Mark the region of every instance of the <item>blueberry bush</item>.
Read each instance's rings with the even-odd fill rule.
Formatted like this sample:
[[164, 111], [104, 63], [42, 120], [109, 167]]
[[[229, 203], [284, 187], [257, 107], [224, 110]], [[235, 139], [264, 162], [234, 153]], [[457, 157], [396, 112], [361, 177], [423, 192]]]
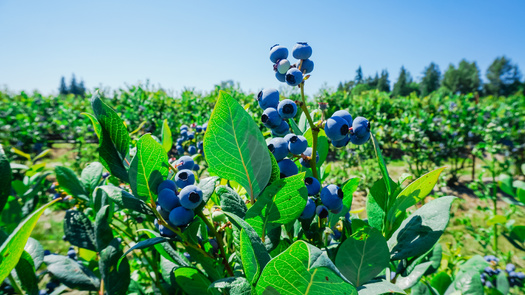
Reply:
[[[447, 121], [440, 129], [432, 118], [441, 118], [418, 112], [422, 117], [410, 118], [399, 104], [412, 104], [409, 100], [387, 101], [375, 92], [353, 102], [351, 108], [332, 96], [318, 104], [307, 103], [304, 90], [314, 67], [311, 47], [305, 42], [299, 42], [291, 50], [292, 62], [287, 47], [277, 45], [270, 48], [270, 57], [277, 80], [299, 90], [300, 94], [284, 99], [277, 89], [267, 88], [253, 96], [233, 91], [221, 91], [202, 99], [172, 100], [162, 91], [148, 92], [139, 87], [110, 98], [100, 91], [88, 96], [90, 108], [68, 113], [77, 125], [66, 126], [87, 137], [91, 129], [98, 144], [98, 158], [76, 171], [64, 166], [49, 169], [37, 161], [46, 155], [34, 157], [24, 151], [24, 142], [9, 154], [0, 149], [0, 211], [2, 218], [0, 237], [0, 280], [4, 293], [59, 294], [68, 289], [96, 291], [100, 294], [384, 294], [484, 294], [510, 294], [523, 286], [523, 273], [510, 263], [501, 268], [495, 256], [475, 256], [449, 263], [449, 270], [442, 269], [443, 247], [438, 241], [447, 228], [456, 197], [428, 198], [446, 167], [433, 167], [452, 158], [452, 170], [470, 153], [478, 153], [478, 159], [494, 159], [482, 153], [497, 154], [506, 149], [505, 138], [519, 141], [523, 131], [512, 128], [501, 133], [496, 130], [487, 138], [480, 138], [481, 131], [463, 126], [443, 111]], [[353, 197], [362, 179], [345, 175], [333, 178], [329, 156], [335, 154], [343, 159], [349, 155], [372, 158], [377, 173], [370, 180], [365, 208], [352, 208]], [[66, 256], [46, 249], [30, 235], [43, 212], [54, 208], [66, 210], [63, 222], [64, 241], [70, 244]], [[407, 174], [392, 180], [383, 153], [394, 156], [393, 143], [396, 137], [411, 165], [415, 180]], [[504, 234], [520, 248], [523, 243], [523, 225], [504, 224], [494, 207], [493, 235]], [[508, 180], [492, 184], [512, 193], [513, 206], [522, 206], [524, 201], [522, 182]], [[450, 132], [472, 132], [473, 151], [463, 151], [463, 142]], [[441, 139], [447, 154], [417, 152], [431, 149], [429, 135]], [[9, 162], [9, 156], [26, 156], [27, 166]], [[184, 114], [167, 114], [161, 110], [168, 107], [185, 109]], [[26, 120], [33, 115], [27, 114], [14, 118], [4, 115], [2, 120]], [[46, 187], [52, 199], [44, 204], [39, 204]], [[502, 119], [501, 124], [511, 127], [516, 117]], [[54, 173], [57, 181], [51, 184], [45, 177]], [[46, 140], [27, 135], [27, 142]], [[53, 134], [55, 126], [39, 126]], [[379, 116], [380, 108], [395, 109]], [[359, 218], [360, 209], [366, 211], [367, 219]], [[431, 153], [437, 160], [424, 158]], [[9, 137], [3, 143], [14, 144]], [[17, 112], [14, 107], [4, 112]], [[211, 115], [204, 114], [213, 106]]]

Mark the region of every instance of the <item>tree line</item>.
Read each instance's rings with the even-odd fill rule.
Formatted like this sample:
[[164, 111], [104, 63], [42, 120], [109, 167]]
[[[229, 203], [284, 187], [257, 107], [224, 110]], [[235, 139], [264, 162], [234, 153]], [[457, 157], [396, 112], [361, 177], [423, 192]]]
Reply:
[[418, 95], [426, 96], [435, 91], [442, 91], [455, 94], [459, 94], [478, 93], [483, 95], [506, 96], [513, 94], [521, 90], [525, 89], [525, 82], [521, 82], [521, 74], [517, 64], [513, 64], [511, 60], [504, 56], [495, 59], [487, 69], [486, 76], [487, 82], [483, 83], [481, 79], [481, 74], [476, 62], [470, 62], [464, 59], [460, 61], [457, 67], [451, 63], [443, 75], [441, 72], [438, 65], [432, 62], [429, 66], [424, 69], [421, 81], [416, 82], [405, 68], [401, 67], [400, 73], [398, 78], [392, 89], [390, 89], [389, 73], [384, 69], [379, 76], [378, 72], [373, 76], [364, 78], [361, 66], [357, 69], [354, 80], [339, 83], [338, 90], [343, 91], [352, 92], [352, 94], [359, 94], [364, 91], [375, 89], [386, 92], [391, 92], [392, 96], [406, 96], [414, 92]]
[[78, 83], [77, 83], [75, 75], [73, 73], [69, 87], [67, 85], [64, 76], [61, 77], [60, 85], [58, 90], [60, 95], [65, 95], [72, 94], [80, 96], [85, 97], [85, 95], [86, 89], [84, 85], [84, 81], [82, 80]]

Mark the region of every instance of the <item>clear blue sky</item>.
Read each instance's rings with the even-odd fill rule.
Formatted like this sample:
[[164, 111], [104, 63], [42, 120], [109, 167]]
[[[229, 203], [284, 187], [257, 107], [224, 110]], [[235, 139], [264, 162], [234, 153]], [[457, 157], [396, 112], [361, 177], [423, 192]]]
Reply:
[[162, 0], [148, 1], [30, 1], [0, 0], [0, 85], [14, 91], [38, 89], [44, 93], [57, 93], [60, 77], [64, 75], [69, 82], [72, 72], [90, 88], [103, 85], [113, 89], [148, 79], [154, 84], [177, 92], [186, 87], [194, 87], [198, 90], [209, 91], [216, 84], [229, 79], [239, 82], [243, 89], [254, 91], [267, 87], [277, 88], [283, 84], [275, 79], [268, 56], [270, 46], [277, 43], [291, 48], [296, 41], [308, 41], [312, 47], [315, 69], [307, 86], [308, 93], [315, 93], [322, 85], [335, 86], [341, 81], [353, 79], [357, 67], [361, 65], [366, 76], [385, 69], [389, 70], [391, 83], [396, 80], [401, 66], [405, 66], [414, 78], [419, 79], [424, 68], [432, 61], [438, 64], [443, 72], [451, 62], [456, 64], [463, 58], [476, 61], [483, 74], [495, 57], [505, 55], [520, 66], [525, 68], [525, 0], [488, 1], [482, 0], [454, 0], [314, 1], [167, 1]]

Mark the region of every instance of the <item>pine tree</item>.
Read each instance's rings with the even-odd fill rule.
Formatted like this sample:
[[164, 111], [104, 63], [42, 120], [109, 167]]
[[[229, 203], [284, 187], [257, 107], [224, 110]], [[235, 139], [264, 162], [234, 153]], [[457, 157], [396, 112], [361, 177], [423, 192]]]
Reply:
[[80, 96], [85, 97], [85, 95], [86, 89], [84, 85], [84, 81], [82, 79], [78, 87], [78, 91]]
[[67, 95], [69, 92], [68, 88], [67, 88], [64, 76], [62, 76], [61, 79], [59, 90], [59, 94], [62, 95]]
[[355, 83], [355, 84], [359, 84], [363, 83], [363, 75], [361, 66], [359, 66], [359, 67], [356, 71], [356, 75], [354, 79]]
[[69, 93], [76, 95], [79, 95], [78, 90], [78, 86], [76, 82], [76, 78], [74, 74], [73, 73], [69, 89]]
[[480, 73], [476, 63], [474, 62], [470, 63], [464, 59], [459, 63], [458, 70], [458, 91], [462, 94], [466, 94], [475, 92], [479, 90], [481, 83], [480, 77]]
[[441, 73], [439, 69], [438, 65], [432, 62], [425, 70], [424, 75], [421, 81], [420, 86], [420, 91], [423, 96], [426, 96], [439, 88], [440, 85]]
[[458, 91], [458, 86], [459, 82], [458, 73], [453, 64], [450, 64], [447, 70], [444, 74], [443, 81], [442, 79], [441, 86], [444, 88], [453, 93], [457, 93]]
[[410, 94], [412, 90], [411, 87], [412, 80], [408, 71], [407, 72], [403, 65], [401, 68], [399, 77], [397, 81], [394, 85], [394, 87], [392, 93], [393, 96], [406, 96]]
[[376, 88], [380, 91], [383, 92], [390, 92], [390, 82], [388, 79], [388, 75], [389, 75], [387, 70], [382, 70], [381, 75], [381, 76], [378, 81]]
[[486, 76], [489, 82], [483, 86], [487, 94], [507, 96], [515, 92], [519, 89], [520, 83], [521, 74], [517, 65], [516, 64], [512, 64], [510, 59], [508, 59], [504, 56], [495, 59], [492, 63], [487, 70]]

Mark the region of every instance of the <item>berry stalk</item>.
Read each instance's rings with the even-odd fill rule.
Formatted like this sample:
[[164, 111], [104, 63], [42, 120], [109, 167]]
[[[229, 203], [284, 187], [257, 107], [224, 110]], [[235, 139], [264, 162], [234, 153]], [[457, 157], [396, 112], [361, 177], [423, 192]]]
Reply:
[[306, 103], [304, 92], [304, 80], [300, 85], [301, 93], [301, 97], [302, 101], [301, 108], [305, 114], [308, 122], [312, 131], [312, 154], [310, 162], [310, 164], [312, 171], [313, 177], [314, 177], [319, 180], [319, 178], [317, 172], [316, 162], [317, 146], [318, 135], [319, 131], [318, 127], [314, 124], [307, 106]]

